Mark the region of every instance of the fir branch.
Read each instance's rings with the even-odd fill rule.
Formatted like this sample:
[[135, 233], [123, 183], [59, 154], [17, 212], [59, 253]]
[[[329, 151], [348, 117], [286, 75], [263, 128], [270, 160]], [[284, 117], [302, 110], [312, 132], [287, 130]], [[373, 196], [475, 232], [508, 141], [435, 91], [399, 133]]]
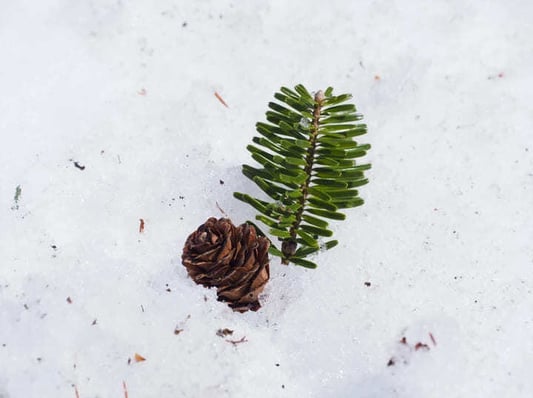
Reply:
[[319, 238], [333, 236], [326, 219], [343, 220], [345, 216], [339, 209], [359, 206], [364, 203], [356, 188], [367, 183], [364, 172], [370, 168], [370, 164], [358, 164], [355, 160], [365, 155], [370, 148], [369, 144], [360, 144], [353, 139], [366, 133], [366, 125], [357, 122], [362, 118], [353, 104], [344, 103], [352, 97], [348, 94], [334, 96], [332, 87], [323, 92], [319, 91], [313, 96], [300, 84], [292, 90], [283, 86], [274, 96], [280, 103], [270, 102], [266, 114], [267, 123], [258, 122], [256, 128], [261, 137], [253, 137], [254, 144], [247, 147], [253, 159], [264, 167], [260, 168], [243, 165], [243, 174], [257, 184], [260, 189], [275, 202], [269, 202], [254, 198], [246, 194], [234, 192], [236, 198], [247, 203], [260, 212], [256, 219], [269, 227], [269, 232], [282, 242], [281, 251], [272, 244], [270, 254], [280, 256], [284, 264], [292, 263], [313, 269], [317, 265], [303, 258], [324, 248], [329, 249], [337, 245], [337, 240], [331, 240], [320, 245]]

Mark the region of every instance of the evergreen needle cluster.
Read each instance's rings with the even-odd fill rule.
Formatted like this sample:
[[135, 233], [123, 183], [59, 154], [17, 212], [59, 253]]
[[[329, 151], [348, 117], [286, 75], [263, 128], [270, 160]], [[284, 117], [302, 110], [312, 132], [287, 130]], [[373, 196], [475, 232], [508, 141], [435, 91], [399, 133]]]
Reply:
[[357, 189], [368, 182], [364, 174], [371, 164], [358, 164], [357, 159], [364, 156], [370, 148], [370, 144], [361, 144], [353, 139], [367, 132], [366, 124], [358, 123], [363, 117], [357, 112], [355, 105], [346, 102], [352, 98], [349, 94], [334, 95], [331, 86], [323, 92], [319, 90], [313, 97], [303, 85], [298, 85], [292, 90], [283, 86], [274, 96], [279, 102], [270, 102], [266, 114], [267, 122], [257, 122], [256, 129], [260, 136], [253, 139], [254, 144], [247, 147], [253, 159], [263, 167], [258, 168], [243, 164], [243, 174], [255, 182], [273, 201], [262, 200], [243, 193], [234, 192], [236, 198], [251, 205], [260, 213], [255, 218], [269, 227], [269, 232], [281, 241], [281, 249], [271, 245], [270, 254], [280, 256], [284, 264], [292, 263], [314, 269], [316, 264], [304, 258], [322, 249], [329, 249], [337, 245], [338, 241], [331, 239], [333, 233], [328, 227], [328, 220], [343, 220], [346, 216], [338, 210], [359, 206], [364, 203]]

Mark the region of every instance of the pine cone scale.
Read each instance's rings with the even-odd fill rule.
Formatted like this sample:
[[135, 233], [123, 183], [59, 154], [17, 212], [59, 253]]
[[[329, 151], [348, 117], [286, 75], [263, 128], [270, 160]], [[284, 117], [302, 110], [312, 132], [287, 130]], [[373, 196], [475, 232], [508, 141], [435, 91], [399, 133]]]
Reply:
[[252, 281], [251, 288], [254, 290], [258, 289], [262, 289], [267, 282], [269, 277], [269, 274], [267, 269], [263, 268], [259, 272], [256, 278]]

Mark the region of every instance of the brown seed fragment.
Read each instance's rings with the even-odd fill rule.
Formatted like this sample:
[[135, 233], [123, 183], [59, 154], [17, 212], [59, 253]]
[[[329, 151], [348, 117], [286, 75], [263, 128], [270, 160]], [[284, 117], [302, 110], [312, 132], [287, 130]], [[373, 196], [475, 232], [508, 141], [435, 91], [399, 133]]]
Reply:
[[233, 333], [233, 330], [227, 329], [229, 328], [226, 328], [222, 329], [218, 329], [216, 333], [217, 336], [222, 337], [223, 337], [234, 334]]
[[134, 360], [137, 362], [142, 362], [146, 360], [146, 358], [145, 358], [139, 354], [137, 353], [135, 353], [134, 356]]
[[415, 344], [415, 351], [422, 350], [428, 351], [430, 349], [428, 345], [424, 343], [419, 342]]

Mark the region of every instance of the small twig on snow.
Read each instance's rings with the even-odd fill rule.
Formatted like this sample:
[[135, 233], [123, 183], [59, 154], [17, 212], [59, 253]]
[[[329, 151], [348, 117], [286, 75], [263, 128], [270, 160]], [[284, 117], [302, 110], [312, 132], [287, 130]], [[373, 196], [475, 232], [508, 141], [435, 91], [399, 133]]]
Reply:
[[128, 392], [127, 387], [125, 381], [123, 381], [122, 385], [123, 383], [124, 398], [128, 398]]
[[219, 202], [215, 202], [216, 204], [216, 206], [221, 213], [227, 218], [229, 218], [229, 217], [226, 212], [222, 209], [218, 203]]
[[433, 344], [434, 345], [436, 346], [437, 344], [435, 339], [432, 333], [430, 332], [429, 331], [429, 336]]
[[234, 345], [235, 347], [238, 344], [246, 342], [248, 342], [248, 340], [246, 340], [246, 336], [244, 336], [239, 340], [225, 340], [228, 342]]
[[214, 95], [226, 108], [230, 108], [229, 107], [228, 105], [220, 95], [221, 94], [217, 94], [219, 93], [215, 91]]

